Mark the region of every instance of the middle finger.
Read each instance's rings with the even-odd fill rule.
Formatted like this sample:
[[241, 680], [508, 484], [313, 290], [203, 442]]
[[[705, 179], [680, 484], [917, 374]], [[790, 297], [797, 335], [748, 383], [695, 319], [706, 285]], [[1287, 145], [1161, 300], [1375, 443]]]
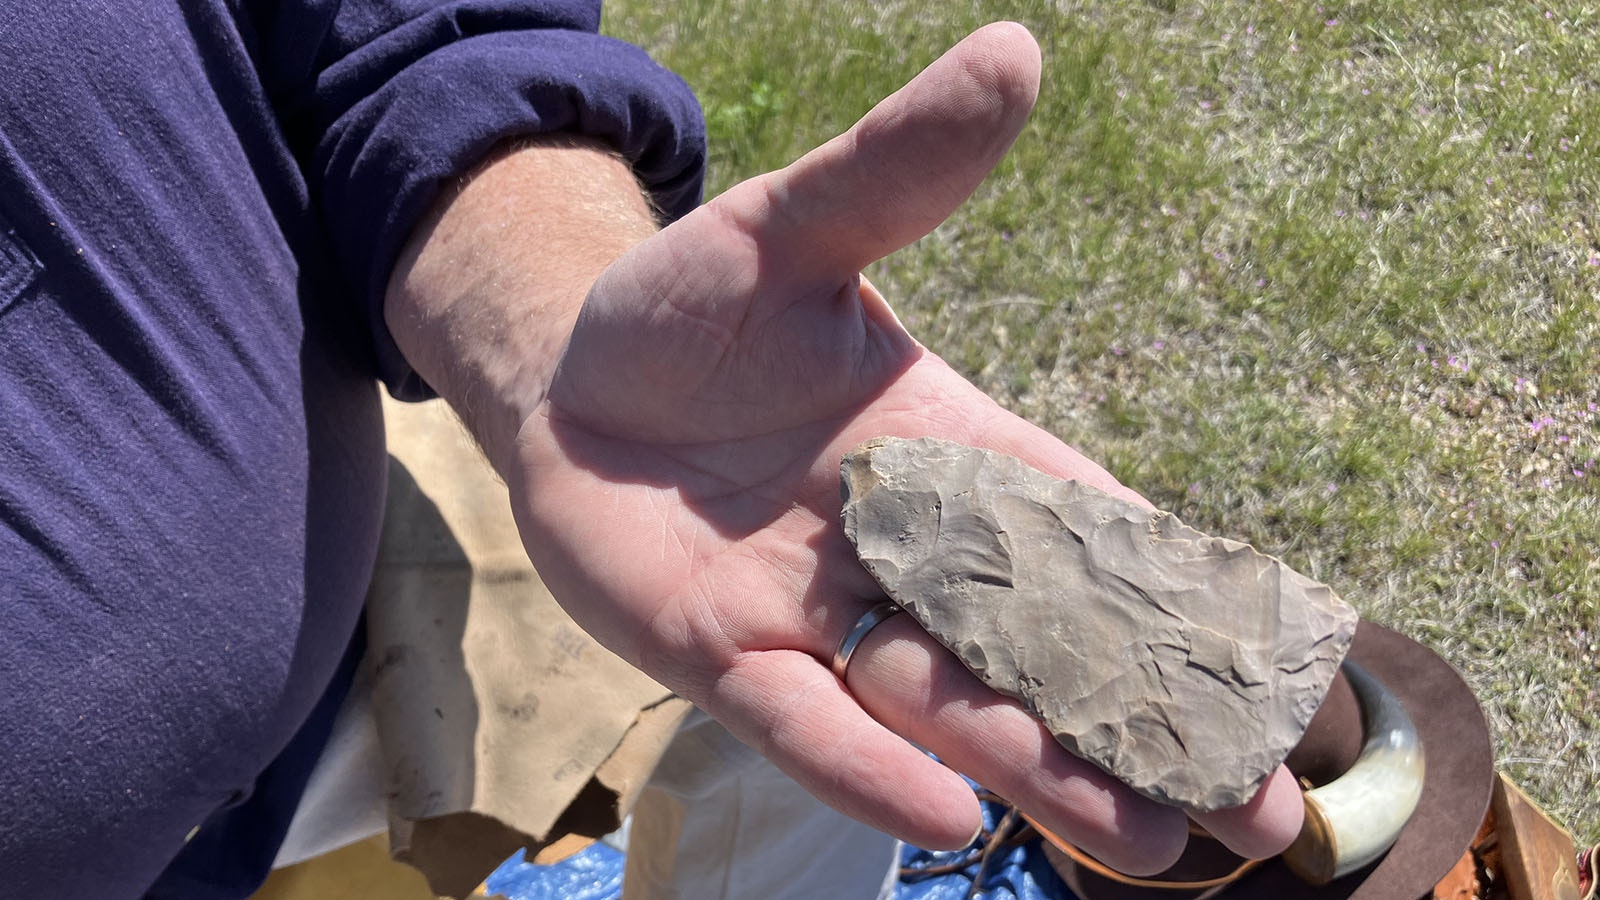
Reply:
[[1144, 798], [1093, 765], [1068, 753], [1030, 713], [985, 685], [907, 616], [894, 616], [867, 635], [851, 659], [845, 684], [867, 713], [897, 733], [936, 754], [945, 763], [978, 781], [1112, 866], [1130, 874], [1154, 874], [1172, 865], [1184, 847], [1187, 830], [1183, 813]]

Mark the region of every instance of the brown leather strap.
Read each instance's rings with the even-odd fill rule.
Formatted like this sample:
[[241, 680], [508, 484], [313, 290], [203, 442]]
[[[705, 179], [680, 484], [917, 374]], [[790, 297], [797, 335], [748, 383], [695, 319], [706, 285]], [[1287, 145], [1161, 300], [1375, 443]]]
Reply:
[[1072, 859], [1076, 864], [1100, 876], [1126, 885], [1163, 890], [1201, 890], [1231, 884], [1261, 864], [1264, 860], [1246, 860], [1229, 874], [1210, 879], [1195, 881], [1170, 881], [1147, 879], [1126, 875], [1106, 866], [1046, 828], [1024, 813], [1023, 817], [1045, 840]]

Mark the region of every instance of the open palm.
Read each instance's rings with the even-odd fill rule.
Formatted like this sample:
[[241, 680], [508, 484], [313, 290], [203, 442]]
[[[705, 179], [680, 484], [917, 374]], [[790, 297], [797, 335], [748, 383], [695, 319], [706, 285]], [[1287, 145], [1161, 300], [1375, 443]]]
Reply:
[[[977, 802], [950, 766], [981, 781], [1112, 864], [1133, 872], [1158, 871], [1174, 858], [1186, 839], [1182, 814], [1146, 801], [1064, 750], [1016, 704], [988, 690], [905, 616], [887, 621], [860, 647], [843, 685], [824, 662], [849, 626], [884, 595], [854, 557], [840, 526], [839, 460], [846, 451], [869, 437], [930, 435], [1007, 452], [1040, 469], [1132, 496], [1104, 471], [1044, 432], [1002, 410], [909, 336], [859, 270], [934, 229], [977, 186], [1020, 130], [1037, 92], [1038, 50], [1020, 26], [998, 24], [971, 36], [845, 133], [783, 170], [744, 183], [630, 251], [601, 277], [589, 294], [544, 402], [522, 427], [507, 478], [530, 555], [573, 617], [609, 647], [701, 706], [825, 801], [860, 819], [925, 847], [959, 847], [977, 830]], [[1249, 806], [1209, 816], [1206, 825], [1242, 853], [1264, 855], [1287, 845], [1299, 823], [1299, 795], [1281, 770]]]

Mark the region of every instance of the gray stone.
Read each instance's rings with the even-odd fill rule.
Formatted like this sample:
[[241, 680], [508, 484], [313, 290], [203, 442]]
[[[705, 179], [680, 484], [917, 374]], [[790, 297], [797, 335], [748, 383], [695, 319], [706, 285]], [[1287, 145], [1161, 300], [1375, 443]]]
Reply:
[[856, 449], [843, 461], [844, 527], [859, 557], [885, 591], [992, 688], [1021, 702], [1074, 754], [1091, 761], [1144, 795], [1194, 812], [1244, 804], [1296, 744], [1327, 691], [1355, 633], [1357, 615], [1330, 590], [1242, 543], [1199, 533], [1168, 513], [1153, 512], [1086, 485], [1047, 476], [1011, 457], [933, 439], [876, 439]]

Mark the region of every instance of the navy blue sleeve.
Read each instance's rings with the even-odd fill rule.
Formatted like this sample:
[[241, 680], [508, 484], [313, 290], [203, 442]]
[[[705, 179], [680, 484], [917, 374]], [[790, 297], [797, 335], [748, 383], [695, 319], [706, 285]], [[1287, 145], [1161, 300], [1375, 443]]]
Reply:
[[376, 556], [385, 482], [382, 422], [365, 335], [345, 321], [369, 314], [391, 386], [421, 389], [382, 328], [381, 301], [392, 258], [438, 188], [504, 138], [560, 128], [612, 141], [673, 216], [695, 205], [704, 137], [688, 88], [635, 50], [597, 36], [598, 5], [561, 0], [0, 0], [0, 736], [0, 897], [140, 898], [181, 851], [170, 897], [247, 897], [267, 869], [322, 732]]
[[301, 0], [262, 23], [262, 75], [277, 98], [285, 128], [303, 166], [313, 201], [321, 208], [338, 259], [366, 313], [374, 335], [380, 375], [398, 398], [419, 399], [432, 393], [404, 361], [383, 323], [382, 302], [390, 271], [415, 222], [426, 212], [442, 183], [462, 175], [495, 146], [512, 137], [554, 132], [581, 134], [607, 142], [629, 162], [667, 220], [682, 216], [698, 204], [703, 184], [705, 137], [699, 106], [688, 86], [634, 46], [598, 35], [600, 3], [574, 0], [380, 0], [337, 3]]

